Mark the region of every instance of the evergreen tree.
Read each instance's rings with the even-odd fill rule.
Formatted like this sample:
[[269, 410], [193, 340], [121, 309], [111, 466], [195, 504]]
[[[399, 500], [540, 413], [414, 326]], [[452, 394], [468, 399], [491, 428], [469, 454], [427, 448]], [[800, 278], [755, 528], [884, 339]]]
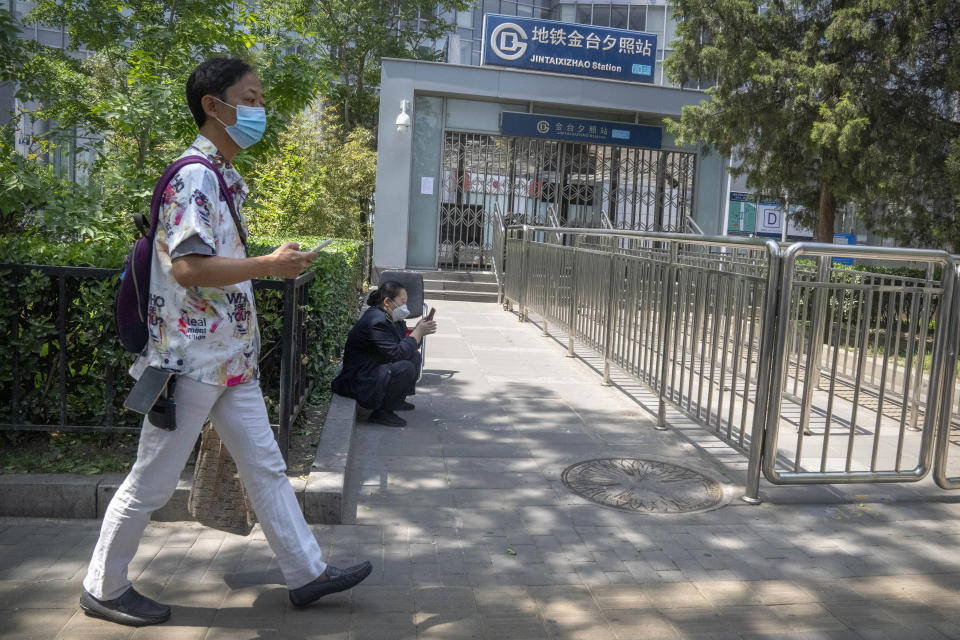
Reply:
[[877, 231], [896, 236], [904, 243], [960, 245], [957, 198], [960, 193], [960, 97], [960, 3], [954, 0], [810, 0], [674, 0], [680, 38], [666, 67], [672, 79], [683, 84], [693, 77], [716, 79], [709, 101], [684, 109], [681, 119], [667, 124], [683, 143], [703, 142], [739, 160], [733, 174], [746, 175], [748, 186], [767, 195], [787, 194], [802, 207], [793, 218], [814, 230], [819, 241], [832, 242], [836, 209], [844, 203], [856, 203], [858, 214]]

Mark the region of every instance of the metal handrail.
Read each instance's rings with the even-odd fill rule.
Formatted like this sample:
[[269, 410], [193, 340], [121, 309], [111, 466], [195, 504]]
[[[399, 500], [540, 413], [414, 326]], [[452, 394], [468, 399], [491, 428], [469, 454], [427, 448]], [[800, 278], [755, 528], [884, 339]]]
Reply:
[[493, 269], [497, 282], [498, 303], [502, 303], [504, 295], [505, 275], [506, 243], [506, 226], [499, 202], [495, 201], [493, 209], [493, 236], [492, 259]]
[[688, 232], [699, 235], [705, 235], [703, 230], [694, 219], [690, 216], [685, 216], [685, 225], [688, 229]]

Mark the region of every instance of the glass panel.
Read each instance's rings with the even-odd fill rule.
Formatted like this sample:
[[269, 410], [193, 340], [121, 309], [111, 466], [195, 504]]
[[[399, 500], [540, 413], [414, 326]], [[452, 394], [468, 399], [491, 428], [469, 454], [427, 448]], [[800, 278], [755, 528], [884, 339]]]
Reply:
[[676, 39], [676, 21], [672, 17], [668, 17], [666, 23], [666, 32], [663, 43], [666, 47], [672, 40]]
[[518, 6], [518, 11], [517, 15], [521, 17], [533, 17], [533, 9], [532, 5], [520, 3]]
[[646, 31], [657, 34], [662, 36], [664, 25], [665, 15], [665, 11], [664, 7], [651, 6], [647, 8], [647, 18]]
[[627, 6], [615, 5], [611, 9], [611, 17], [610, 26], [616, 28], [627, 28]]
[[500, 13], [499, 0], [483, 0], [483, 14], [494, 13]]
[[503, 0], [501, 4], [501, 13], [508, 15], [517, 15], [517, 4], [516, 0]]
[[576, 9], [574, 4], [564, 4], [559, 7], [560, 15], [559, 20], [566, 22], [575, 22]]
[[629, 29], [639, 31], [644, 31], [646, 28], [646, 6], [639, 6], [635, 5], [630, 7], [629, 25]]
[[592, 5], [585, 5], [577, 4], [576, 7], [576, 22], [583, 24], [591, 24], [591, 13]]
[[472, 50], [472, 41], [466, 40], [462, 40], [460, 46], [460, 64], [466, 65], [471, 64]]
[[[438, 174], [438, 168], [441, 162], [442, 138], [441, 122], [443, 105], [443, 98], [418, 96], [414, 100], [414, 127], [411, 180], [411, 197], [407, 244], [407, 265], [433, 268], [436, 260], [436, 241], [440, 186], [443, 176]], [[433, 193], [423, 194], [421, 188], [422, 177], [432, 178], [434, 183]]]
[[472, 52], [472, 64], [475, 66], [479, 66], [481, 62], [481, 51], [477, 50]]
[[473, 12], [468, 10], [466, 11], [458, 11], [457, 16], [456, 23], [459, 27], [468, 29], [472, 28], [473, 24]]
[[593, 16], [593, 20], [592, 24], [599, 26], [610, 26], [610, 5], [594, 5]]

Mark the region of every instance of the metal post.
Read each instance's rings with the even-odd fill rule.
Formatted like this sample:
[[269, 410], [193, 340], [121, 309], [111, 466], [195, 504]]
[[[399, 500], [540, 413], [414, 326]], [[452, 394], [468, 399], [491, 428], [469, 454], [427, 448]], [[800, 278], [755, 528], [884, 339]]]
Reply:
[[296, 285], [296, 280], [287, 278], [284, 282], [283, 295], [283, 327], [281, 339], [280, 406], [280, 413], [278, 433], [278, 443], [285, 462], [288, 458], [290, 430], [290, 416], [292, 408], [292, 379], [293, 375], [295, 338], [294, 333], [294, 321]]
[[616, 307], [615, 302], [615, 291], [619, 290], [619, 283], [616, 283], [616, 255], [612, 251], [609, 255], [608, 292], [607, 316], [605, 324], [604, 347], [603, 353], [604, 361], [604, 369], [602, 383], [603, 386], [611, 386], [610, 367], [610, 360], [612, 356], [612, 337], [614, 329], [614, 319]]
[[671, 342], [671, 331], [672, 309], [679, 246], [677, 242], [671, 242], [669, 263], [666, 268], [666, 281], [663, 296], [664, 303], [661, 310], [663, 334], [660, 380], [658, 395], [658, 405], [657, 422], [654, 429], [662, 431], [666, 429], [666, 396], [667, 380], [669, 373]]
[[61, 273], [58, 282], [58, 315], [59, 373], [59, 385], [60, 425], [65, 427], [67, 415], [67, 396], [66, 381], [67, 359], [66, 320], [66, 273]]
[[[784, 348], [786, 340], [786, 321], [782, 316], [778, 322], [781, 283], [783, 288], [789, 288], [788, 278], [792, 277], [792, 270], [786, 270], [782, 283], [780, 276], [782, 257], [781, 249], [774, 242], [768, 242], [768, 269], [760, 343], [760, 350], [757, 360], [757, 384], [745, 493], [741, 499], [750, 505], [758, 505], [762, 502], [759, 496], [759, 486], [768, 418], [768, 412], [778, 414], [771, 405], [774, 393], [778, 406], [783, 378]], [[782, 311], [789, 313], [789, 294], [785, 294]]]
[[13, 425], [20, 425], [20, 354], [19, 331], [20, 301], [20, 267], [14, 266], [12, 271], [13, 275], [13, 313], [10, 319], [11, 335], [18, 343], [12, 350], [11, 415]]
[[575, 352], [574, 337], [576, 332], [578, 307], [577, 303], [578, 289], [578, 271], [577, 264], [580, 258], [578, 248], [580, 236], [574, 234], [571, 238], [572, 254], [572, 258], [570, 284], [570, 299], [568, 325], [568, 346], [567, 357], [575, 358]]
[[529, 275], [528, 270], [530, 246], [532, 236], [528, 226], [525, 224], [522, 228], [523, 237], [522, 242], [522, 266], [519, 280], [521, 284], [519, 304], [519, 322], [525, 322], [527, 318], [527, 308], [526, 304], [529, 285]]
[[[810, 347], [807, 369], [807, 377], [808, 383], [805, 389], [805, 404], [809, 399], [807, 395], [807, 388], [812, 395], [813, 390], [819, 388], [821, 361], [825, 328], [826, 301], [827, 287], [817, 287], [814, 293]], [[830, 280], [830, 273], [832, 258], [828, 256], [818, 256], [817, 282], [828, 284]]]

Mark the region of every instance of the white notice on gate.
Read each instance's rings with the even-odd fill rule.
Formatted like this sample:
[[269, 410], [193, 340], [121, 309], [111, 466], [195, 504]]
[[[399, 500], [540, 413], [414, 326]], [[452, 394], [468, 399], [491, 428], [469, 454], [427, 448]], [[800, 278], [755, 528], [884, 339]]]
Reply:
[[434, 191], [434, 177], [421, 177], [421, 195], [432, 195]]

